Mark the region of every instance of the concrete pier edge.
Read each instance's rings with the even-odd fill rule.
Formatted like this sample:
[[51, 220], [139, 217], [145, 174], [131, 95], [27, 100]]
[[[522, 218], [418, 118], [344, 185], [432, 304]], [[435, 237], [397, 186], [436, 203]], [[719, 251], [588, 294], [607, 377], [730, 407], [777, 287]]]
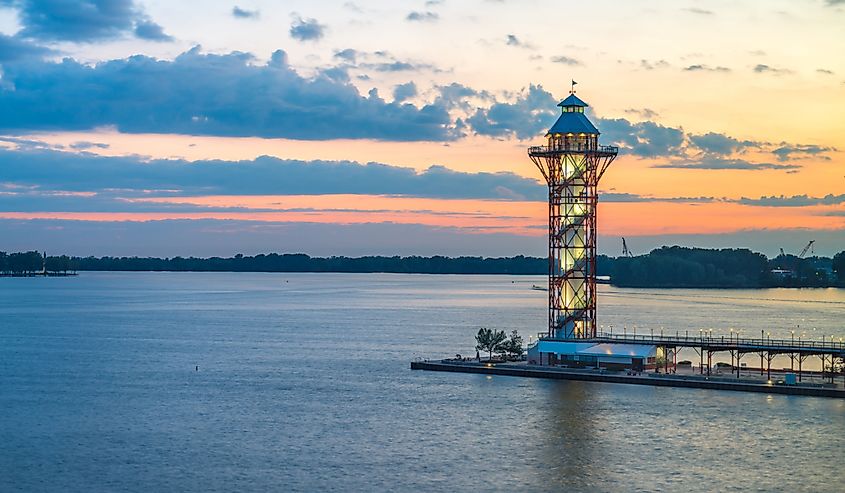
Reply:
[[445, 361], [412, 361], [410, 370], [418, 370], [495, 375], [536, 378], [585, 381], [625, 384], [707, 389], [821, 397], [845, 398], [845, 391], [834, 388], [765, 384], [746, 382], [731, 382], [700, 379], [687, 379], [668, 377], [635, 376], [606, 373], [578, 371], [568, 371], [564, 369], [545, 369], [541, 367], [502, 365], [489, 366], [484, 363], [452, 363]]

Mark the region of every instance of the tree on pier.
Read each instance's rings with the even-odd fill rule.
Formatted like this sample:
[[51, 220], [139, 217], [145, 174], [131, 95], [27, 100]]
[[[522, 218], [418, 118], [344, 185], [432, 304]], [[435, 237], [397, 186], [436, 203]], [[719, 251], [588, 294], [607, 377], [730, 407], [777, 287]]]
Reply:
[[488, 352], [489, 359], [492, 359], [493, 352], [499, 352], [503, 343], [506, 341], [507, 337], [504, 331], [494, 330], [486, 328], [480, 328], [476, 336], [477, 346], [476, 344], [476, 349], [480, 351], [484, 351]]
[[523, 341], [522, 337], [519, 335], [517, 330], [513, 330], [511, 333], [510, 338], [501, 344], [500, 348], [508, 357], [510, 359], [518, 360], [524, 354]]

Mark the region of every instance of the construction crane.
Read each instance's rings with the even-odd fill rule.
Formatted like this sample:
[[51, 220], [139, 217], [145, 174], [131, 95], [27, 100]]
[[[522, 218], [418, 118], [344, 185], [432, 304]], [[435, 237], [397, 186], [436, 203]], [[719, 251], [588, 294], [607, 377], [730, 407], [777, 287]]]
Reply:
[[627, 245], [626, 241], [624, 237], [622, 237], [622, 256], [625, 257], [633, 257], [633, 256]]
[[811, 240], [803, 249], [798, 256], [799, 259], [803, 259], [807, 253], [809, 251], [814, 254], [813, 247], [815, 240]]

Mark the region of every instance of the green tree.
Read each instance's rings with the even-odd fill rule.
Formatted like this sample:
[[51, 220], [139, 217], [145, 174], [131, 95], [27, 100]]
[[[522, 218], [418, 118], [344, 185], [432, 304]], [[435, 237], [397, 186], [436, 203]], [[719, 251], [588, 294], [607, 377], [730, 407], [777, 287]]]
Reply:
[[500, 345], [500, 349], [511, 359], [520, 359], [524, 353], [523, 340], [521, 336], [519, 335], [517, 330], [513, 330], [508, 340], [505, 341]]
[[492, 354], [501, 350], [501, 345], [507, 338], [505, 331], [493, 330], [486, 328], [480, 328], [476, 336], [477, 346], [476, 344], [476, 349], [480, 351], [484, 351], [488, 352], [489, 359], [492, 359]]

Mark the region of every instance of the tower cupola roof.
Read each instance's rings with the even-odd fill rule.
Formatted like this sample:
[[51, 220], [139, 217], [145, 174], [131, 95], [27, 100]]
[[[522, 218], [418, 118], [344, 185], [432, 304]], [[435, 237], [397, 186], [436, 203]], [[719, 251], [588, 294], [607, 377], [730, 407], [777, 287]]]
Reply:
[[562, 108], [562, 114], [555, 123], [548, 131], [546, 135], [559, 134], [591, 134], [598, 135], [601, 133], [597, 129], [584, 114], [584, 108], [588, 107], [589, 105], [576, 96], [573, 92], [565, 99], [557, 105]]
[[560, 107], [588, 107], [589, 105], [576, 96], [573, 92], [568, 97], [561, 101], [558, 105]]

